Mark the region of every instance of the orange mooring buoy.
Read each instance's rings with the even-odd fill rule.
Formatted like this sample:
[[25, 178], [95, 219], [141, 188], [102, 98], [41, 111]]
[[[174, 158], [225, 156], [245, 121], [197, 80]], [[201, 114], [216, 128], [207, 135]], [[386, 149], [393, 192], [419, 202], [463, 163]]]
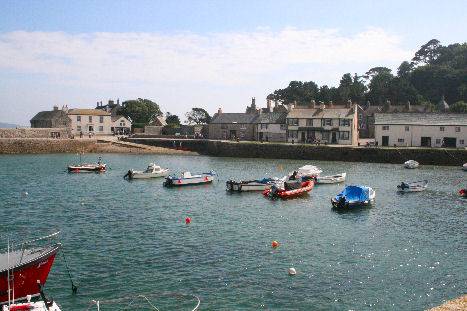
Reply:
[[277, 248], [279, 246], [279, 242], [275, 240], [273, 241], [272, 242], [272, 248]]
[[190, 224], [191, 222], [191, 218], [190, 217], [186, 217], [185, 222], [186, 224]]

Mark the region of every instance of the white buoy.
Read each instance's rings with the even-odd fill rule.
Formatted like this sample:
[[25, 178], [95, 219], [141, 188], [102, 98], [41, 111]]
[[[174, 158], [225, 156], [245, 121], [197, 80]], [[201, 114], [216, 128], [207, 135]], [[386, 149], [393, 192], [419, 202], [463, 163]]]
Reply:
[[289, 268], [288, 271], [289, 275], [294, 276], [292, 275], [296, 275], [296, 273], [297, 273], [295, 268]]
[[28, 194], [29, 193], [25, 191], [21, 194], [23, 194], [23, 196], [27, 196]]

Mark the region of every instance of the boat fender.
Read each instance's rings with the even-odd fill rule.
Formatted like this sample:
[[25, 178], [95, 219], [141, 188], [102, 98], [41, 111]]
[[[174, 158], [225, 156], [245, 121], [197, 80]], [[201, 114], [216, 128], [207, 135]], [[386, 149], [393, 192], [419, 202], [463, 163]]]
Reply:
[[274, 242], [273, 240], [271, 245], [273, 249], [274, 247], [274, 249], [278, 247], [280, 246], [278, 245], [280, 245], [278, 241], [274, 240]]
[[288, 274], [291, 276], [297, 275], [295, 274], [297, 273], [295, 268], [292, 267], [288, 269]]
[[187, 225], [191, 223], [191, 218], [190, 217], [186, 217], [185, 220], [185, 222]]

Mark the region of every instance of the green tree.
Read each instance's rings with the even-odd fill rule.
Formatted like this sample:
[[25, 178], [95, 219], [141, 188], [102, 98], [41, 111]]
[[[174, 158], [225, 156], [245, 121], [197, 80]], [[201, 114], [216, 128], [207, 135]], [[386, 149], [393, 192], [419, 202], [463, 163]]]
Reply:
[[407, 78], [413, 69], [413, 65], [407, 61], [403, 61], [399, 67], [398, 66], [397, 76], [401, 78]]
[[432, 39], [423, 45], [421, 47], [415, 54], [415, 55], [412, 60], [413, 65], [414, 64], [420, 64], [422, 63], [427, 64], [431, 64], [437, 59], [441, 52], [441, 48], [440, 41], [436, 39]]
[[187, 123], [192, 124], [206, 124], [210, 123], [211, 119], [211, 117], [207, 111], [205, 109], [201, 108], [192, 108], [192, 110], [191, 111], [186, 113], [187, 121]]
[[166, 115], [166, 120], [167, 126], [172, 127], [179, 127], [180, 125], [180, 120], [178, 116], [170, 113], [171, 112], [167, 112]]
[[137, 125], [143, 126], [148, 124], [155, 120], [155, 118], [163, 115], [160, 109], [158, 104], [148, 99], [137, 98], [139, 99], [124, 101], [122, 104], [122, 108], [120, 113], [125, 116], [132, 120], [134, 126], [139, 126]]
[[320, 87], [316, 98], [316, 101], [326, 103], [326, 104], [330, 102], [332, 100], [331, 97], [331, 93], [330, 88], [326, 85], [324, 85]]
[[383, 105], [388, 100], [391, 98], [390, 93], [390, 88], [391, 82], [394, 77], [391, 72], [391, 69], [384, 67], [374, 67], [369, 70], [366, 74], [366, 78], [370, 79], [369, 87], [369, 91], [367, 95], [367, 99], [371, 102], [379, 105]]
[[449, 107], [449, 111], [455, 113], [467, 113], [467, 103], [462, 101], [459, 101], [453, 104]]

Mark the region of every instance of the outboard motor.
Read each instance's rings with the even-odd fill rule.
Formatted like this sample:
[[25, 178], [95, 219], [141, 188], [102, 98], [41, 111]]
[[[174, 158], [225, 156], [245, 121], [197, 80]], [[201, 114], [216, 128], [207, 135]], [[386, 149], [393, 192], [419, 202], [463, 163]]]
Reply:
[[123, 178], [126, 179], [128, 176], [128, 179], [132, 179], [132, 172], [130, 169], [124, 176]]
[[338, 201], [338, 206], [339, 208], [343, 208], [346, 207], [346, 200], [345, 196], [341, 196]]

